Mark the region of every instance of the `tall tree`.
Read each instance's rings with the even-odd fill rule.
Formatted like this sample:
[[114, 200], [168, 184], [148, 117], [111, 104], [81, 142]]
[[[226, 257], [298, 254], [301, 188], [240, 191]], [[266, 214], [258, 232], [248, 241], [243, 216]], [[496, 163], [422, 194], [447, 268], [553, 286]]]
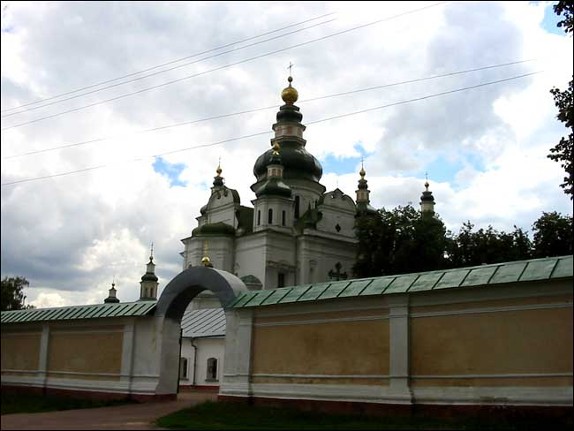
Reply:
[[23, 277], [5, 277], [1, 282], [1, 288], [0, 307], [1, 311], [14, 310], [19, 310], [25, 308], [34, 308], [30, 306], [25, 306], [25, 296], [23, 291], [24, 287], [29, 286], [29, 282]]
[[353, 268], [353, 272], [356, 277], [365, 277], [423, 271], [437, 269], [445, 267], [446, 239], [445, 235], [446, 229], [443, 223], [437, 215], [424, 214], [408, 205], [390, 210], [382, 209], [378, 210], [376, 215], [369, 215], [357, 218], [355, 229], [359, 243], [356, 263]]
[[[564, 193], [569, 194], [571, 199], [574, 199], [574, 93], [574, 74], [572, 79], [569, 83], [567, 90], [562, 91], [555, 87], [549, 91], [553, 95], [555, 104], [558, 109], [558, 113], [557, 118], [571, 131], [567, 137], [562, 137], [557, 145], [550, 149], [550, 153], [547, 157], [559, 163], [564, 170], [566, 174], [560, 187], [564, 188]], [[574, 3], [571, 1], [559, 1], [553, 8], [555, 13], [563, 19], [557, 23], [557, 27], [563, 27], [565, 32], [572, 34], [574, 27]]]
[[451, 266], [456, 267], [472, 266], [496, 263], [526, 259], [531, 257], [532, 244], [527, 234], [521, 229], [514, 226], [514, 231], [510, 233], [502, 231], [498, 231], [489, 225], [487, 229], [482, 228], [477, 231], [473, 231], [474, 225], [469, 221], [464, 223], [458, 234], [449, 243], [448, 255], [450, 260]]
[[574, 226], [573, 217], [563, 216], [559, 213], [554, 211], [549, 213], [543, 212], [543, 215], [532, 225], [534, 235], [533, 239], [534, 247], [534, 257], [549, 257], [566, 255], [573, 253], [573, 238], [572, 238]]

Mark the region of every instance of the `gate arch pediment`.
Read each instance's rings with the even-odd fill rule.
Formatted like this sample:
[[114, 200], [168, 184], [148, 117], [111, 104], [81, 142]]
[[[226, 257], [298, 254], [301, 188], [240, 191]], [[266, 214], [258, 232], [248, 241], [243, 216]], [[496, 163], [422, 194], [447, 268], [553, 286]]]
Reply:
[[180, 321], [189, 303], [201, 292], [205, 290], [211, 291], [219, 300], [223, 308], [227, 308], [240, 293], [248, 290], [240, 279], [234, 275], [228, 272], [208, 267], [199, 266], [189, 268], [183, 271], [171, 280], [163, 291], [158, 301], [155, 313], [156, 316], [163, 317]]

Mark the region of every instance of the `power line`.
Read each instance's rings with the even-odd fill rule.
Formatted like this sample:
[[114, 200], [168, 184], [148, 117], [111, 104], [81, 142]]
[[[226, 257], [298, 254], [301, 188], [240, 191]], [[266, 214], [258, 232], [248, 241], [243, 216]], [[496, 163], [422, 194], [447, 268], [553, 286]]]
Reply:
[[154, 89], [162, 87], [193, 78], [202, 75], [224, 69], [233, 66], [269, 56], [274, 54], [303, 46], [356, 30], [394, 19], [403, 16], [414, 13], [449, 2], [445, 1], [398, 14], [390, 17], [384, 18], [325, 36], [315, 39], [290, 46], [252, 57], [212, 69], [187, 76], [133, 92], [80, 107], [21, 123], [0, 129], [0, 131], [3, 131], [34, 123], [47, 119], [56, 117], [65, 114], [85, 109], [102, 104], [138, 94]]
[[300, 25], [335, 14], [336, 13], [328, 13], [323, 15], [309, 19], [274, 30], [244, 39], [236, 41], [217, 47], [213, 48], [188, 56], [174, 60], [139, 71], [101, 82], [77, 89], [39, 100], [3, 110], [0, 112], [6, 112], [14, 110], [57, 98], [109, 83], [153, 70], [205, 54], [232, 46], [236, 44], [242, 43], [268, 35], [293, 27]]
[[[5, 118], [16, 115], [26, 113], [31, 111], [78, 98], [99, 92], [108, 89], [118, 87], [123, 85], [141, 80], [180, 68], [188, 66], [223, 55], [241, 50], [280, 38], [319, 26], [334, 21], [335, 19], [325, 21], [296, 30], [261, 41], [252, 43], [239, 48], [236, 48], [225, 51], [190, 62], [186, 63], [167, 69], [159, 71], [126, 81], [117, 83], [76, 95], [27, 109], [23, 111], [3, 115], [1, 118]], [[73, 92], [80, 91], [81, 90], [77, 90]]]
[[[323, 122], [382, 109], [390, 107], [414, 102], [477, 88], [527, 77], [540, 73], [542, 71], [538, 71], [498, 80], [438, 93], [432, 94], [417, 98], [401, 101], [357, 111], [330, 117], [310, 122], [306, 125], [317, 124]], [[270, 134], [270, 131], [263, 131], [244, 136], [231, 138], [207, 144], [203, 144], [162, 153], [121, 162], [123, 166], [127, 162], [136, 162], [151, 158], [160, 157], [171, 154], [219, 145], [223, 143], [240, 140], [261, 135]], [[1, 186], [7, 186], [68, 175], [108, 167], [111, 165], [107, 164], [71, 171], [39, 177], [23, 179], [1, 184]]]
[[[525, 63], [534, 60], [522, 60], [517, 61], [485, 66], [426, 77], [407, 80], [399, 82], [360, 89], [329, 95], [322, 96], [310, 99], [300, 101], [299, 104], [303, 104], [308, 102], [358, 93], [397, 86], [411, 83], [424, 81], [479, 71], [490, 69], [503, 67]], [[247, 114], [266, 110], [276, 108], [276, 104], [268, 107], [256, 108], [233, 113], [219, 115], [185, 122], [155, 127], [135, 132], [135, 134], [146, 133], [156, 131], [218, 119]], [[75, 147], [116, 138], [119, 136], [111, 136], [73, 143], [35, 151], [3, 157], [3, 160], [5, 160], [48, 152], [60, 149]]]

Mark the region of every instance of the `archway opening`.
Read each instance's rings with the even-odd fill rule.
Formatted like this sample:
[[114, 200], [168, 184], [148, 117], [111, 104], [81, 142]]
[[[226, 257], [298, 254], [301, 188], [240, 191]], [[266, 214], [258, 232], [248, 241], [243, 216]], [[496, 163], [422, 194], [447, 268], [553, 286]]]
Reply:
[[202, 291], [209, 290], [217, 297], [221, 305], [225, 310], [235, 300], [240, 293], [248, 290], [243, 282], [233, 274], [209, 267], [198, 266], [186, 269], [171, 280], [163, 291], [158, 301], [154, 316], [158, 319], [160, 338], [160, 348], [159, 379], [156, 391], [157, 395], [177, 394], [179, 382], [180, 338], [181, 321], [185, 311], [193, 299]]

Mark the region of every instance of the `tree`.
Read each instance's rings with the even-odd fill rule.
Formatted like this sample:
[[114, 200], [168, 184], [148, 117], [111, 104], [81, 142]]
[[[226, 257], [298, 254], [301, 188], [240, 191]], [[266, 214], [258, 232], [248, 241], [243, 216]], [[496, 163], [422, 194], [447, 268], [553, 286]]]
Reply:
[[358, 217], [355, 227], [356, 234], [359, 241], [357, 259], [352, 271], [356, 277], [366, 277], [433, 270], [445, 267], [446, 239], [445, 235], [446, 229], [443, 223], [437, 215], [432, 216], [416, 210], [410, 205], [404, 207], [400, 206], [392, 210], [381, 209], [375, 214]]
[[527, 234], [521, 229], [514, 226], [514, 231], [510, 233], [495, 230], [490, 224], [486, 230], [482, 228], [473, 233], [474, 226], [470, 221], [466, 221], [460, 230], [459, 234], [454, 237], [449, 243], [448, 255], [452, 267], [462, 267], [505, 262], [526, 259], [532, 256], [532, 244]]
[[23, 291], [24, 287], [29, 286], [29, 282], [23, 277], [5, 277], [1, 282], [1, 295], [0, 308], [2, 311], [13, 310], [18, 310], [26, 308], [34, 308], [31, 306], [25, 306], [25, 301], [26, 297]]
[[[567, 90], [561, 91], [555, 87], [549, 91], [553, 95], [555, 104], [558, 109], [557, 119], [564, 123], [566, 127], [570, 129], [569, 137], [562, 137], [557, 145], [550, 149], [550, 153], [547, 157], [559, 163], [566, 173], [562, 184], [560, 184], [566, 194], [569, 194], [571, 199], [574, 199], [574, 168], [573, 164], [574, 156], [574, 91], [573, 87], [574, 83], [574, 74], [572, 79], [569, 83]], [[557, 27], [563, 27], [566, 33], [573, 33], [574, 25], [574, 3], [571, 1], [559, 1], [553, 8], [557, 15], [563, 15], [563, 19], [557, 23]]]
[[543, 212], [543, 215], [533, 224], [534, 240], [534, 257], [550, 257], [566, 255], [573, 253], [573, 241], [572, 237], [574, 226], [573, 217], [562, 216], [561, 214], [554, 211], [549, 213]]

